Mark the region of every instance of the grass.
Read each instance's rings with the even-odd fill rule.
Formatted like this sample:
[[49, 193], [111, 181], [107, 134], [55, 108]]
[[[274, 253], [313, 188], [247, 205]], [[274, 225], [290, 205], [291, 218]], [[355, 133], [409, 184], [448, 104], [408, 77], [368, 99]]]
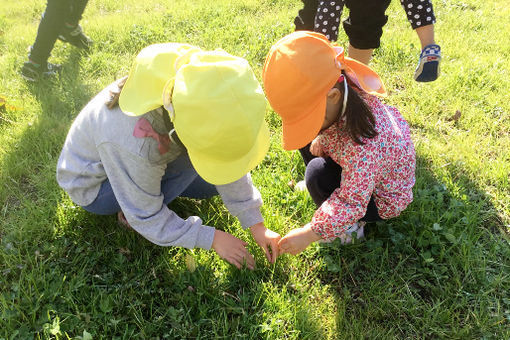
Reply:
[[[349, 246], [313, 245], [298, 257], [282, 256], [274, 266], [266, 263], [260, 250], [216, 198], [208, 201], [177, 200], [170, 206], [182, 216], [199, 215], [205, 222], [248, 240], [258, 262], [256, 271], [236, 270], [209, 251], [157, 247], [137, 235], [118, 228], [114, 217], [93, 216], [73, 204], [55, 182], [55, 165], [69, 125], [86, 102], [104, 86], [127, 72], [135, 53], [148, 44], [167, 41], [186, 42], [208, 49], [221, 48], [248, 59], [259, 76], [264, 57], [272, 43], [293, 30], [292, 20], [301, 4], [298, 0], [230, 1], [155, 1], [90, 1], [81, 25], [96, 43], [88, 56], [58, 41], [49, 60], [65, 65], [59, 80], [34, 85], [23, 82], [18, 71], [34, 38], [45, 2], [41, 0], [18, 2], [0, 0], [0, 97], [0, 262], [0, 339], [147, 339], [186, 338], [310, 339], [395, 338], [510, 339], [510, 248], [508, 234], [510, 227], [510, 32], [508, 21], [510, 10], [505, 1], [434, 1], [437, 18], [436, 36], [443, 49], [442, 76], [432, 84], [417, 84], [411, 79], [420, 46], [397, 1], [391, 4], [381, 48], [377, 50], [372, 65], [382, 76], [391, 94], [387, 101], [399, 108], [411, 125], [418, 158], [414, 203], [398, 218], [369, 226], [366, 241]], [[302, 179], [304, 168], [299, 156], [280, 149], [280, 125], [274, 113], [268, 110], [267, 118], [272, 130], [272, 146], [263, 163], [252, 174], [265, 200], [264, 213], [267, 226], [282, 234], [309, 221], [315, 209], [309, 195], [291, 190], [287, 182]], [[341, 34], [339, 42], [345, 46], [347, 38]], [[461, 118], [452, 119], [458, 110]]]

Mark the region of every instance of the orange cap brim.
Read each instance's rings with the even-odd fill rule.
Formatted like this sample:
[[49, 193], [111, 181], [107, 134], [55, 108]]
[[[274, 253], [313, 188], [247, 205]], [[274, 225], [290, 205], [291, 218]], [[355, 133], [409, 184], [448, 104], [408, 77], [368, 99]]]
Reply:
[[348, 57], [338, 56], [337, 59], [341, 64], [342, 68], [345, 72], [346, 76], [357, 85], [364, 91], [369, 94], [374, 95], [381, 97], [386, 97], [387, 93], [384, 84], [378, 74], [366, 65], [354, 59]]
[[[326, 110], [326, 96], [322, 97], [308, 109], [307, 114], [302, 116], [299, 120], [291, 122], [287, 121], [282, 121], [282, 147], [286, 150], [294, 150], [302, 148], [311, 142], [319, 133], [322, 125]], [[321, 119], [317, 117], [323, 117]]]

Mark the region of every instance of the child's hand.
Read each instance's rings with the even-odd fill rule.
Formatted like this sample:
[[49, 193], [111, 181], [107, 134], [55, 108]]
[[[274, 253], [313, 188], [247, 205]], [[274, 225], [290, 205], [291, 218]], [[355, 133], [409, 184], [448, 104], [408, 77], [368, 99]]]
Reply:
[[294, 255], [299, 253], [308, 247], [311, 243], [320, 239], [320, 236], [313, 231], [308, 224], [306, 226], [292, 230], [280, 240], [279, 245], [281, 254], [288, 253]]
[[319, 136], [318, 136], [311, 142], [310, 147], [310, 153], [314, 156], [318, 157], [322, 157], [326, 155], [325, 154], [322, 149], [319, 142]]
[[260, 222], [250, 227], [250, 231], [253, 237], [256, 242], [264, 251], [269, 262], [274, 264], [279, 254], [279, 250], [278, 243], [281, 238], [279, 234], [270, 230], [266, 228], [262, 222]]
[[253, 257], [246, 248], [247, 243], [228, 233], [224, 232], [220, 230], [216, 230], [214, 236], [212, 247], [220, 257], [224, 259], [228, 262], [234, 265], [240, 270], [244, 264], [251, 270], [253, 270], [255, 266], [255, 262]]

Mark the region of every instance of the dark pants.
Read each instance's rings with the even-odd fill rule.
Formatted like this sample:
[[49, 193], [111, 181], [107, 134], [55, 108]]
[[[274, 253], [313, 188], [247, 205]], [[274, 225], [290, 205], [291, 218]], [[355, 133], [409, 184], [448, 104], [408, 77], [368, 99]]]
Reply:
[[382, 34], [382, 27], [386, 24], [388, 17], [384, 14], [391, 0], [337, 0], [333, 1], [303, 0], [304, 5], [303, 9], [299, 11], [298, 16], [295, 18], [296, 30], [313, 30], [325, 34], [332, 41], [336, 41], [338, 36], [338, 31], [339, 21], [342, 11], [344, 5], [350, 9], [349, 16], [343, 23], [344, 29], [349, 38], [350, 44], [356, 48], [361, 49], [371, 49], [379, 47]]
[[[323, 34], [331, 41], [336, 41], [338, 37], [338, 31], [340, 19], [342, 15], [344, 4], [350, 10], [348, 18], [342, 23], [351, 45], [359, 49], [369, 49], [378, 48], [380, 44], [380, 39], [383, 32], [382, 28], [387, 22], [386, 10], [392, 0], [302, 0], [304, 4], [294, 21], [296, 30], [312, 30]], [[402, 6], [413, 29], [435, 23], [435, 18], [431, 1], [429, 0], [400, 0]]]
[[[317, 207], [327, 200], [334, 191], [340, 187], [341, 181], [342, 168], [330, 158], [314, 157], [309, 150], [309, 144], [303, 148], [299, 150], [306, 164], [305, 181], [309, 192]], [[373, 222], [382, 220], [378, 213], [378, 211], [373, 196], [372, 196], [369, 202], [365, 216], [360, 221]]]
[[48, 0], [47, 3], [46, 9], [42, 16], [35, 41], [30, 52], [29, 59], [39, 64], [46, 64], [55, 43], [65, 24], [73, 25], [77, 25], [81, 18], [87, 4], [88, 0]]

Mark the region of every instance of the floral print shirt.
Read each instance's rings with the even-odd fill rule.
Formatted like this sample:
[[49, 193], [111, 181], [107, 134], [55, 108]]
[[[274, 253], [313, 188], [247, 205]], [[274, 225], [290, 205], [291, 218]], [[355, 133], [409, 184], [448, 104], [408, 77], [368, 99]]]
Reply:
[[356, 222], [365, 215], [370, 198], [374, 195], [374, 200], [381, 218], [386, 219], [398, 216], [413, 200], [412, 188], [415, 182], [415, 152], [408, 124], [396, 108], [384, 104], [375, 96], [364, 94], [360, 94], [373, 112], [376, 122], [377, 136], [371, 139], [361, 137], [362, 145], [356, 144], [351, 138], [343, 125], [343, 120], [335, 123], [319, 135], [319, 142], [325, 154], [342, 167], [341, 184], [317, 210], [311, 222], [311, 228], [323, 238], [329, 238], [338, 237], [347, 227]]

